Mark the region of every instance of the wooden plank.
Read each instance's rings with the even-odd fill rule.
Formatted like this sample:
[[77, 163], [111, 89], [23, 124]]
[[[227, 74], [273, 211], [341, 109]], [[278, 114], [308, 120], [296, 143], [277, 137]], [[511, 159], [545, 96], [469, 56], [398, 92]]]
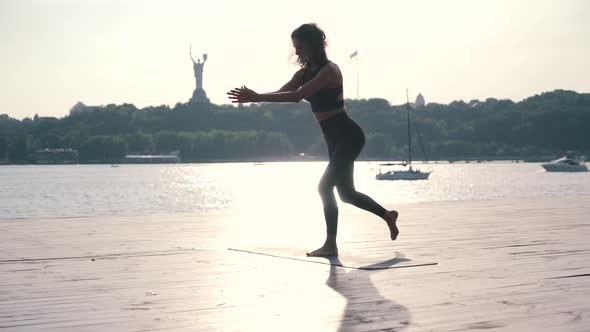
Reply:
[[400, 330], [409, 331], [465, 331], [483, 329], [515, 331], [588, 331], [590, 313], [587, 299], [590, 293], [590, 197], [569, 197], [465, 202], [443, 202], [399, 206], [401, 236], [395, 243], [388, 240], [386, 226], [372, 215], [358, 210], [341, 214], [339, 245], [342, 261], [373, 264], [401, 256], [413, 262], [438, 262], [436, 266], [366, 271], [325, 264], [309, 264], [306, 257], [287, 260], [227, 251], [227, 247], [246, 248], [314, 248], [321, 244], [324, 226], [320, 218], [302, 218], [294, 214], [277, 220], [244, 220], [229, 214], [183, 214], [89, 218], [0, 220], [0, 326], [10, 331], [58, 330], [63, 331], [177, 331], [192, 330], [299, 331], [303, 330], [348, 331]]

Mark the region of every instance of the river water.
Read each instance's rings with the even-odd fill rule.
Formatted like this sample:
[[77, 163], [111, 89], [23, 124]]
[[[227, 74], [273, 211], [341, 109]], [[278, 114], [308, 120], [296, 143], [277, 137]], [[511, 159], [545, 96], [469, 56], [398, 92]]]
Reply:
[[[172, 164], [160, 165], [46, 165], [0, 166], [0, 219], [41, 218], [55, 218], [85, 216], [138, 215], [165, 213], [222, 213], [254, 215], [270, 215], [287, 211], [307, 209], [321, 211], [321, 203], [316, 187], [327, 162], [271, 162], [262, 164], [254, 163]], [[379, 162], [362, 162], [355, 163], [355, 183], [357, 190], [366, 193], [387, 208], [395, 208], [396, 204], [419, 202], [487, 200], [499, 198], [512, 199], [535, 197], [590, 195], [590, 173], [547, 173], [536, 163], [493, 162], [489, 163], [433, 163], [416, 167], [433, 172], [427, 181], [377, 181], [374, 176], [378, 169]], [[355, 208], [341, 204], [343, 209]]]

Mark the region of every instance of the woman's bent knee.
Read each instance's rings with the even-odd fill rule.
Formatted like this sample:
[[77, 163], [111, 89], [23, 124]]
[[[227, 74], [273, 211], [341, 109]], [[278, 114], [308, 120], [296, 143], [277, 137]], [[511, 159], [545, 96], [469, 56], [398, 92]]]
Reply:
[[349, 204], [354, 202], [357, 195], [356, 191], [355, 190], [347, 189], [341, 189], [339, 188], [338, 190], [339, 196], [342, 202], [346, 203], [350, 203]]
[[332, 193], [333, 195], [333, 190], [334, 186], [330, 186], [329, 184], [322, 181], [320, 181], [320, 182], [317, 189], [320, 196], [324, 197], [331, 194]]

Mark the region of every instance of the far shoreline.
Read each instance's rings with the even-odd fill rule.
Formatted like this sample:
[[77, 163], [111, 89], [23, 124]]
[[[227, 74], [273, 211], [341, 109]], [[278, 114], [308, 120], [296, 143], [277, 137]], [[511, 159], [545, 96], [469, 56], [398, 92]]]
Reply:
[[[25, 162], [9, 163], [5, 162], [0, 164], [0, 166], [17, 166], [36, 165], [40, 166], [71, 165], [144, 165], [155, 164], [159, 165], [170, 164], [205, 164], [228, 163], [262, 163], [285, 162], [326, 162], [330, 160], [326, 157], [320, 157], [311, 156], [307, 157], [276, 157], [254, 158], [216, 158], [185, 161], [174, 163], [133, 163], [117, 161], [96, 161], [77, 163], [37, 163]], [[536, 157], [530, 158], [515, 157], [511, 158], [444, 158], [425, 161], [420, 159], [411, 161], [417, 164], [441, 163], [445, 164], [460, 163], [485, 163], [496, 162], [519, 163], [537, 163], [549, 161], [555, 157]], [[377, 158], [361, 158], [356, 160], [358, 162], [393, 162], [402, 163], [404, 160], [400, 160]]]

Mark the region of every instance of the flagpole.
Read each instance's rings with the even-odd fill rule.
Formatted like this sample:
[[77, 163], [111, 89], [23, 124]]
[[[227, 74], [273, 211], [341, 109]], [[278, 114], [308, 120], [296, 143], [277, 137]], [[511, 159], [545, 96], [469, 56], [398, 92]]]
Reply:
[[357, 70], [357, 100], [360, 100], [359, 95], [359, 62], [358, 55], [356, 56]]
[[349, 57], [349, 61], [353, 60], [353, 58], [356, 62], [356, 80], [357, 100], [361, 99], [360, 98], [359, 89], [359, 65], [358, 50], [355, 50]]

